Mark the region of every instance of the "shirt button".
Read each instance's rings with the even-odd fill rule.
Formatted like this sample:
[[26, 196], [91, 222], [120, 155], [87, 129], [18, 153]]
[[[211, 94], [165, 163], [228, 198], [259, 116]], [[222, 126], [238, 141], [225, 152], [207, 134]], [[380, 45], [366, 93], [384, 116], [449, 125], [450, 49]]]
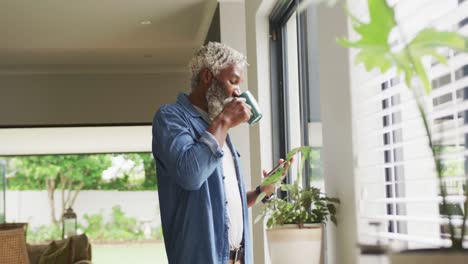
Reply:
[[225, 201], [226, 206], [228, 203], [228, 201]]
[[226, 178], [223, 174], [222, 179], [224, 180]]

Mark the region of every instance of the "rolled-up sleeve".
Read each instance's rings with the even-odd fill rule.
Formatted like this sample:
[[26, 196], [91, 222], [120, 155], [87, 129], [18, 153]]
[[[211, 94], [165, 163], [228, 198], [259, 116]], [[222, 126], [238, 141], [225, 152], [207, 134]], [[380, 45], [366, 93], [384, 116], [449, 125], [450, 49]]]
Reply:
[[224, 154], [219, 144], [214, 136], [206, 131], [198, 138], [194, 138], [193, 134], [189, 129], [190, 123], [179, 113], [163, 106], [155, 116], [153, 123], [153, 155], [169, 170], [174, 172], [174, 179], [178, 185], [187, 190], [198, 190], [208, 178], [215, 170]]
[[208, 146], [212, 153], [216, 158], [220, 158], [223, 157], [224, 153], [217, 140], [212, 134], [207, 131], [205, 131], [200, 138], [199, 141], [206, 144]]

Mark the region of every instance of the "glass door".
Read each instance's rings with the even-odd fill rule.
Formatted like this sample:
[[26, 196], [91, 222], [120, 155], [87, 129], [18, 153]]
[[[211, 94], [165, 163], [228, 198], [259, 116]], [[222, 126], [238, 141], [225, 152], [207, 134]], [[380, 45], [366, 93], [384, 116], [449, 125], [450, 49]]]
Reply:
[[5, 199], [6, 195], [6, 164], [4, 160], [0, 160], [0, 223], [5, 223], [5, 208], [6, 203]]

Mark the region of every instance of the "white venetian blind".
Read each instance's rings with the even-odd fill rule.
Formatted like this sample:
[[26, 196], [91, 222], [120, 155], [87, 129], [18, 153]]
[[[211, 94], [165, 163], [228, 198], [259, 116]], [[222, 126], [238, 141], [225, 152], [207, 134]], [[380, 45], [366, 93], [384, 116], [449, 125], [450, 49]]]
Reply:
[[[362, 66], [353, 64], [351, 68], [352, 84], [355, 163], [359, 223], [358, 230], [360, 241], [370, 243], [380, 240], [399, 244], [405, 247], [411, 248], [450, 245], [446, 237], [448, 219], [439, 216], [439, 205], [441, 201], [437, 179], [425, 131], [413, 96], [394, 69], [383, 75], [379, 71], [366, 72]], [[458, 54], [451, 50], [441, 50], [448, 58], [448, 65], [442, 65], [428, 58], [425, 62], [433, 85], [433, 91], [423, 99], [428, 113], [429, 124], [432, 130], [434, 143], [441, 146], [443, 153], [441, 157], [446, 167], [444, 178], [449, 194], [448, 201], [455, 212], [460, 211], [464, 200], [462, 186], [465, 180], [468, 137], [468, 54]], [[399, 44], [409, 40], [422, 28], [430, 26], [443, 30], [455, 30], [468, 35], [468, 1], [450, 0], [402, 0], [388, 2], [395, 7], [396, 16], [402, 31], [392, 32], [390, 41], [397, 49]], [[351, 0], [350, 5], [351, 12], [363, 20], [368, 20], [368, 11], [364, 8], [367, 1]], [[378, 222], [382, 225], [377, 230], [369, 226], [369, 222]], [[454, 224], [460, 226], [462, 222], [461, 217], [454, 217]], [[359, 38], [355, 33], [350, 32], [351, 39]], [[352, 51], [352, 60], [357, 51]]]

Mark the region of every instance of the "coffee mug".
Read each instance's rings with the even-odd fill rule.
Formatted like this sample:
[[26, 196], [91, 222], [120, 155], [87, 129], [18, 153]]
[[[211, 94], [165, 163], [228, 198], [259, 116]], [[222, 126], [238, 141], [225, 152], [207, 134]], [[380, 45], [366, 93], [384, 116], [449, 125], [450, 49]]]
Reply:
[[246, 99], [246, 103], [251, 106], [252, 115], [250, 119], [248, 121], [249, 124], [252, 125], [258, 122], [263, 116], [263, 115], [257, 102], [254, 96], [248, 91], [246, 91], [238, 96]]

